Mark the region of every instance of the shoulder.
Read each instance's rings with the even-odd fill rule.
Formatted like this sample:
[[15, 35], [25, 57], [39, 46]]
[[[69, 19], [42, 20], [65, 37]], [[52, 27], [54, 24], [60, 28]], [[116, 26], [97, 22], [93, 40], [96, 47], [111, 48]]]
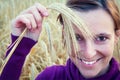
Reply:
[[115, 79], [113, 80], [120, 80], [120, 64], [118, 64], [118, 70], [115, 75], [114, 77]]
[[61, 78], [64, 78], [66, 73], [65, 72], [65, 66], [59, 65], [53, 65], [55, 66], [48, 67], [37, 76], [36, 80], [57, 80]]
[[120, 71], [118, 71], [118, 73], [116, 73], [115, 77], [114, 75], [114, 80], [120, 80]]
[[117, 61], [118, 65], [119, 73], [120, 71], [120, 61]]

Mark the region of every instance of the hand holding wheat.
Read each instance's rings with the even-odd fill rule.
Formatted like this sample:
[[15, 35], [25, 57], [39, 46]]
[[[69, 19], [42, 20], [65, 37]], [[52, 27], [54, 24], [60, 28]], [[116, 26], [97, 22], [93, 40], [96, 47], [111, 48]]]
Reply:
[[48, 16], [48, 13], [46, 8], [40, 4], [38, 3], [36, 3], [36, 4], [27, 9], [20, 13], [19, 17], [18, 15], [15, 19], [13, 19], [11, 27], [12, 29], [11, 28], [11, 33], [16, 36], [20, 36], [19, 37], [10, 47], [10, 49], [12, 45], [13, 47], [9, 54], [5, 60], [3, 65], [2, 66], [0, 70], [0, 76], [5, 66], [10, 58], [14, 52], [16, 48], [24, 36], [25, 37], [29, 38], [35, 41], [37, 41], [42, 30], [42, 26], [43, 18]]
[[20, 13], [20, 15], [15, 18], [12, 22], [12, 26], [11, 24], [12, 29], [10, 30], [12, 30], [12, 34], [18, 36], [22, 33], [25, 28], [27, 28], [27, 33], [26, 31], [25, 37], [29, 38], [35, 41], [37, 41], [39, 37], [39, 35], [42, 29], [42, 26], [43, 18], [48, 16], [48, 13], [46, 8], [40, 4], [38, 3], [36, 3], [36, 4], [27, 9]]
[[[18, 16], [17, 17], [17, 18], [13, 20], [12, 25], [12, 34], [20, 37], [15, 41], [15, 45], [14, 46], [5, 60], [5, 61], [0, 71], [0, 75], [1, 74], [5, 66], [9, 59], [12, 55], [14, 52], [14, 51], [19, 43], [23, 37], [24, 36], [33, 40], [36, 41], [38, 40], [40, 33], [42, 29], [43, 18], [48, 16], [48, 14], [47, 9], [43, 6], [40, 4], [38, 3], [24, 11]], [[84, 23], [81, 18], [80, 18], [70, 9], [63, 4], [57, 3], [53, 3], [55, 4], [52, 4], [47, 8], [50, 9], [54, 10], [60, 13], [63, 19], [63, 23], [65, 28], [63, 29], [65, 33], [64, 38], [65, 43], [66, 41], [66, 46], [64, 47], [66, 47], [68, 52], [66, 52], [70, 54], [68, 55], [71, 55], [71, 46], [72, 44], [75, 52], [75, 55], [78, 49], [78, 46], [76, 40], [74, 31], [72, 26], [73, 24], [78, 28], [76, 29], [80, 30], [83, 35], [83, 36], [87, 37], [85, 36], [91, 36], [91, 37], [93, 36], [87, 27]]]

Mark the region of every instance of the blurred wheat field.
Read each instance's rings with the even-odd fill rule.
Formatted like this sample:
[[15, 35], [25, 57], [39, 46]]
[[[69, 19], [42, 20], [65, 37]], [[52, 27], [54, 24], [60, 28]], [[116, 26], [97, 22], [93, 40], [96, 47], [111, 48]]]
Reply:
[[[39, 39], [38, 43], [32, 49], [29, 55], [28, 55], [24, 65], [20, 79], [21, 80], [34, 80], [36, 76], [39, 73], [47, 66], [49, 66], [55, 64], [65, 64], [65, 63], [67, 56], [65, 53], [66, 51], [63, 47], [61, 36], [62, 38], [61, 31], [61, 27], [57, 21], [56, 21], [58, 13], [54, 12], [55, 11], [50, 11], [49, 17], [45, 19], [44, 23], [43, 24], [43, 30]], [[66, 1], [64, 0], [23, 0], [25, 1], [17, 0], [0, 0], [0, 45], [0, 67], [2, 63], [3, 63], [6, 50], [9, 45], [11, 41], [10, 36], [10, 24], [13, 18], [15, 18], [20, 12], [29, 7], [37, 2], [41, 3], [42, 5], [46, 6], [46, 7], [54, 2], [58, 2], [63, 3]], [[52, 52], [50, 52], [50, 45], [49, 40], [51, 40], [52, 50]], [[51, 39], [49, 38], [50, 36], [51, 38]]]
[[[43, 26], [43, 30], [40, 37], [38, 42], [32, 49], [29, 55], [28, 55], [24, 65], [20, 79], [21, 80], [34, 80], [36, 76], [37, 75], [47, 66], [48, 66], [56, 64], [65, 64], [66, 60], [68, 57], [67, 53], [66, 55], [66, 50], [63, 48], [61, 30], [61, 25], [56, 21], [58, 13], [54, 12], [55, 11], [50, 11], [50, 13], [49, 17], [45, 19]], [[0, 66], [1, 66], [4, 60], [4, 58], [7, 48], [9, 45], [11, 41], [10, 36], [10, 26], [11, 20], [17, 16], [20, 12], [29, 7], [35, 3], [38, 2], [46, 6], [46, 7], [51, 4], [55, 2], [65, 3], [65, 0], [22, 0], [0, 0]], [[49, 40], [51, 40], [52, 50], [54, 51], [50, 52], [50, 45]], [[115, 0], [118, 1], [118, 5], [120, 1], [119, 0]], [[114, 55], [117, 56], [118, 58], [118, 55]], [[49, 37], [50, 35], [51, 39]]]

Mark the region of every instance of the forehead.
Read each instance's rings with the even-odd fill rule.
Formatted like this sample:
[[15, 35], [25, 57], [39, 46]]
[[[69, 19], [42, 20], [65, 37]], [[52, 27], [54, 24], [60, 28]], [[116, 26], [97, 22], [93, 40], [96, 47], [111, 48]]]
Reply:
[[[109, 14], [109, 12], [108, 14], [105, 10], [101, 9], [95, 9], [97, 10], [92, 10], [87, 12], [75, 11], [78, 15], [78, 17], [79, 15], [81, 19], [82, 18], [85, 23], [90, 30], [91, 31], [95, 33], [110, 33], [114, 31], [114, 22], [112, 18]], [[78, 31], [76, 28], [75, 31]]]

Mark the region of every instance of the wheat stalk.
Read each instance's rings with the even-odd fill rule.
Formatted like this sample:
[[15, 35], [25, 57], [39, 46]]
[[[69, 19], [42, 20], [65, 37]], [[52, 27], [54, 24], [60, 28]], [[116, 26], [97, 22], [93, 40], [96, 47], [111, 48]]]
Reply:
[[0, 72], [0, 76], [5, 66], [12, 55], [18, 45], [24, 36], [25, 32], [26, 34], [27, 28], [25, 28], [21, 35], [18, 37], [17, 41], [14, 42], [16, 42], [12, 49], [6, 58], [3, 65], [2, 66]]
[[75, 52], [76, 54], [78, 50], [78, 46], [76, 40], [74, 31], [73, 26], [74, 24], [80, 32], [81, 32], [84, 37], [90, 36], [91, 38], [93, 36], [84, 22], [80, 17], [69, 8], [65, 5], [63, 4], [58, 3], [54, 3], [52, 4], [47, 8], [49, 8], [55, 10], [61, 14], [63, 19], [64, 29], [65, 34], [64, 37], [65, 41], [67, 45], [66, 44], [67, 50], [67, 51], [71, 56], [70, 52], [71, 54], [71, 46], [72, 44]]
[[[48, 5], [48, 9], [51, 9], [56, 11], [60, 13], [61, 15], [62, 13], [62, 19], [63, 17], [65, 29], [64, 30], [66, 35], [63, 36], [65, 36], [65, 40], [67, 44], [67, 50], [70, 55], [71, 51], [71, 44], [72, 46], [73, 45], [75, 52], [76, 53], [78, 49], [77, 43], [76, 40], [74, 31], [72, 26], [73, 24], [76, 25], [77, 28], [81, 31], [84, 36], [89, 36], [87, 35], [91, 36], [91, 33], [90, 32], [84, 23], [81, 18], [77, 17], [79, 16], [77, 15], [69, 8], [63, 4], [59, 3], [55, 3], [51, 4], [49, 7]], [[16, 42], [9, 54], [5, 60], [5, 61], [0, 71], [0, 76], [5, 66], [15, 50], [18, 45], [24, 36], [26, 31], [27, 31], [27, 28], [25, 28], [25, 29], [19, 37]], [[72, 44], [70, 43], [72, 42]]]

